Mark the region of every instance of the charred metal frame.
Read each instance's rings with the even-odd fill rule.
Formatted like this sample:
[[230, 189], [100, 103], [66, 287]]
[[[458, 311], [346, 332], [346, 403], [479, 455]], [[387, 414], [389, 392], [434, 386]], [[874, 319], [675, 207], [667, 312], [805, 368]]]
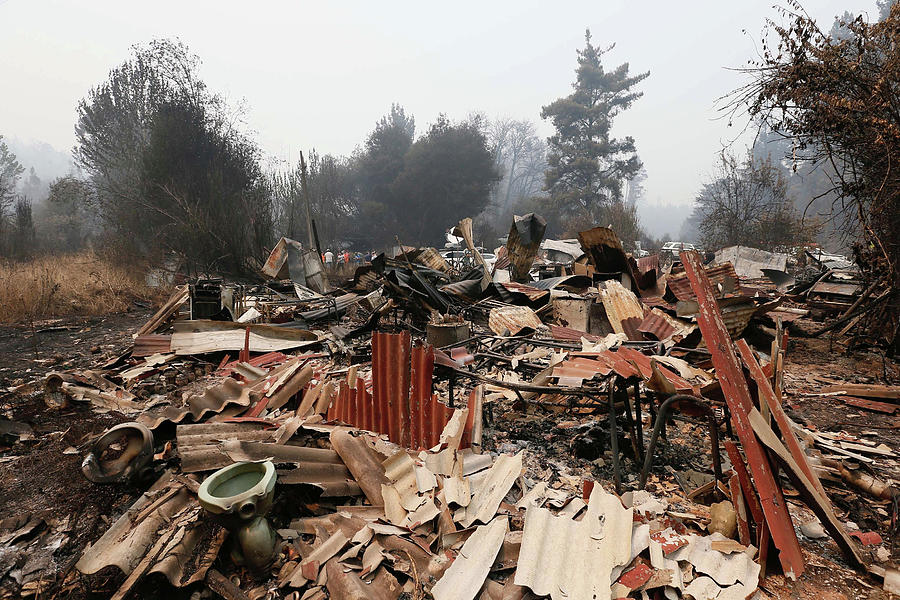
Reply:
[[[673, 409], [684, 403], [688, 404], [705, 414], [709, 426], [714, 476], [716, 482], [723, 481], [722, 475], [718, 436], [718, 424], [716, 420], [714, 408], [707, 401], [700, 397], [684, 394], [676, 394], [671, 396], [660, 405], [641, 473], [639, 485], [639, 489], [644, 489], [652, 464], [656, 445], [661, 432], [665, 427]], [[716, 485], [716, 495], [721, 493]]]

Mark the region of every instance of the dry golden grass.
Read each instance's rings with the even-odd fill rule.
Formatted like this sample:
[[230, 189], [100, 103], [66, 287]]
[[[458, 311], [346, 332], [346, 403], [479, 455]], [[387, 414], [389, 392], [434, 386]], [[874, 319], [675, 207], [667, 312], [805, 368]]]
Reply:
[[72, 255], [40, 257], [27, 262], [0, 261], [0, 323], [12, 323], [56, 317], [83, 315], [96, 315], [127, 311], [134, 300], [153, 301], [166, 292], [146, 286], [143, 280], [143, 273], [119, 266], [101, 258], [92, 252], [82, 252]]

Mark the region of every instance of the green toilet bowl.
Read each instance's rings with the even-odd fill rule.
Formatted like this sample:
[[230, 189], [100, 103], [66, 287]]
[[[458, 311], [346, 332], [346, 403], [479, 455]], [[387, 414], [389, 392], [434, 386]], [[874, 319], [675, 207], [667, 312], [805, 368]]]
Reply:
[[274, 559], [277, 541], [275, 532], [265, 517], [272, 505], [276, 475], [272, 461], [259, 462], [241, 462], [222, 468], [205, 479], [199, 488], [198, 497], [200, 504], [234, 535], [235, 542], [232, 557], [238, 564], [244, 564], [253, 569], [263, 569]]

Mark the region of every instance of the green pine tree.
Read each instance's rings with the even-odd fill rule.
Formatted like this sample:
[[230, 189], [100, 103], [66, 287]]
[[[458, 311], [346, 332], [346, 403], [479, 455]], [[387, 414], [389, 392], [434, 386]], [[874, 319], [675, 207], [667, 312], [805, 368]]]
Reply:
[[600, 49], [592, 44], [590, 30], [586, 30], [585, 48], [578, 51], [577, 77], [572, 94], [543, 107], [542, 118], [551, 119], [557, 133], [549, 138], [548, 169], [545, 174], [545, 189], [549, 192], [553, 210], [557, 211], [563, 221], [591, 222], [605, 225], [611, 209], [622, 202], [623, 183], [637, 174], [643, 165], [636, 154], [634, 139], [630, 136], [619, 139], [611, 137], [611, 129], [614, 118], [643, 94], [632, 89], [649, 75], [650, 71], [630, 77], [628, 62], [610, 71], [605, 71], [601, 62], [601, 56], [613, 48]]

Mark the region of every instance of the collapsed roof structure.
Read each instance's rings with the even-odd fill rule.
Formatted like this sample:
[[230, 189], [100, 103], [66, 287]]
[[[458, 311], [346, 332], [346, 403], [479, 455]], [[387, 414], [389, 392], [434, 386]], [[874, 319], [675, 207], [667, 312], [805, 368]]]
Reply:
[[[771, 575], [799, 579], [811, 565], [800, 539], [829, 536], [847, 566], [897, 593], [898, 571], [874, 563], [859, 545], [879, 546], [878, 533], [853, 530], [832, 502], [835, 487], [868, 494], [896, 514], [898, 491], [866, 469], [897, 458], [892, 447], [804, 426], [784, 406], [790, 324], [818, 309], [852, 319], [866, 290], [820, 279], [804, 291], [784, 292], [764, 274], [787, 266], [744, 248], [733, 249], [733, 259], [706, 266], [696, 251], [683, 252], [672, 271], [663, 272], [657, 257], [631, 258], [612, 229], [599, 227], [581, 233], [577, 242], [544, 240], [545, 222], [534, 214], [514, 218], [506, 248], [492, 270], [479, 256], [468, 219], [457, 227], [473, 257], [472, 270], [457, 273], [433, 248], [403, 248], [358, 266], [349, 281], [329, 281], [318, 252], [282, 238], [262, 270], [271, 281], [254, 286], [212, 280], [181, 286], [135, 335], [132, 348], [93, 369], [53, 372], [19, 394], [33, 393], [51, 410], [121, 415], [122, 424], [76, 448], [91, 486], [130, 486], [141, 494], [67, 565], [56, 564], [55, 553], [71, 526], [56, 515], [12, 515], [0, 524], [0, 591], [30, 596], [79, 588], [98, 594], [92, 575], [117, 570], [112, 598], [126, 598], [160, 575], [176, 590], [206, 586], [225, 598], [445, 599], [746, 598], [754, 596]], [[665, 464], [675, 421], [689, 423], [700, 483], [689, 487]], [[833, 390], [851, 406], [892, 415], [900, 398], [898, 387], [864, 385]], [[583, 469], [563, 465], [548, 448], [559, 445]]]

